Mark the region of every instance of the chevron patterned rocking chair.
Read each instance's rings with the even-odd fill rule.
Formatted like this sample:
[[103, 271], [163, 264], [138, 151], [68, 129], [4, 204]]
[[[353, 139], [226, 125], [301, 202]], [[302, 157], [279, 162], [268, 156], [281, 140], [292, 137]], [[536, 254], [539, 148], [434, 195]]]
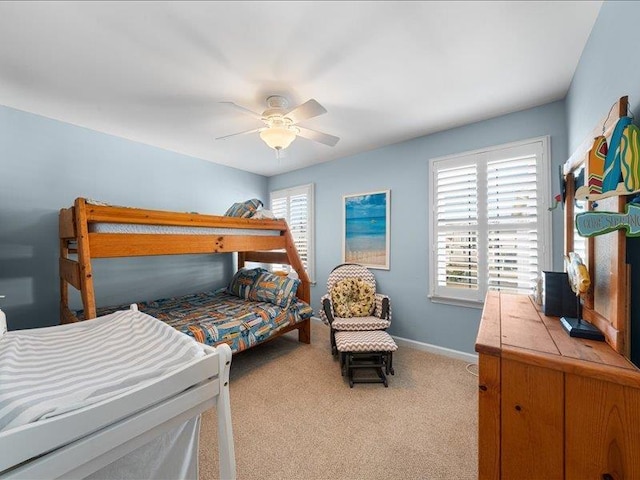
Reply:
[[[373, 331], [387, 330], [391, 323], [391, 306], [389, 297], [376, 292], [376, 279], [369, 269], [361, 265], [348, 263], [339, 265], [333, 269], [328, 278], [327, 285], [327, 293], [321, 299], [322, 308], [319, 314], [326, 325], [330, 325], [331, 352], [335, 356], [339, 353], [336, 344], [336, 332]], [[360, 291], [364, 295], [357, 296]], [[337, 300], [347, 300], [341, 303]]]

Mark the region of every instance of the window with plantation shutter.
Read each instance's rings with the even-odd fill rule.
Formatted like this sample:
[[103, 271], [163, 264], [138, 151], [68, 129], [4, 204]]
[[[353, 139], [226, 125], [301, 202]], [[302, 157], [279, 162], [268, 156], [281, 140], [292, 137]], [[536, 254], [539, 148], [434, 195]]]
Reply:
[[573, 233], [573, 251], [578, 254], [585, 264], [588, 260], [587, 253], [587, 245], [588, 239], [587, 237], [583, 237], [578, 233], [577, 228], [575, 222], [575, 214], [581, 213], [587, 211], [587, 204], [586, 200], [574, 200], [574, 210]]
[[461, 291], [460, 296], [473, 298], [473, 293], [469, 294], [462, 293], [462, 291], [476, 291], [478, 287], [478, 216], [477, 193], [477, 166], [469, 162], [460, 164], [454, 163], [447, 168], [442, 168], [437, 173], [436, 183], [438, 187], [436, 198], [436, 223], [437, 227], [436, 254], [437, 284]]
[[[271, 192], [270, 197], [270, 208], [276, 218], [284, 218], [287, 222], [299, 255], [312, 283], [314, 282], [313, 226], [313, 184], [309, 184]], [[278, 269], [289, 270], [289, 265], [275, 265], [274, 268]]]
[[500, 290], [515, 293], [532, 293], [540, 271], [550, 269], [551, 234], [550, 215], [546, 208], [546, 202], [549, 197], [548, 139], [544, 137], [523, 142], [433, 160], [430, 166], [431, 258], [430, 269], [430, 296], [436, 301], [467, 304], [482, 302], [488, 290]]

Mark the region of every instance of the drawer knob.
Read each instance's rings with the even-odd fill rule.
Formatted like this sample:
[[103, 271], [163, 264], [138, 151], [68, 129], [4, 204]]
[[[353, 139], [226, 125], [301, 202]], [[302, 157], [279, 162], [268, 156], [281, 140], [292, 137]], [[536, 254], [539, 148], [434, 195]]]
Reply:
[[515, 410], [517, 411], [521, 411], [522, 409], [523, 408], [519, 405], [515, 405]]
[[480, 385], [479, 388], [482, 391], [487, 391], [487, 386], [485, 385]]
[[602, 475], [602, 480], [615, 480], [613, 476], [607, 473], [606, 473]]

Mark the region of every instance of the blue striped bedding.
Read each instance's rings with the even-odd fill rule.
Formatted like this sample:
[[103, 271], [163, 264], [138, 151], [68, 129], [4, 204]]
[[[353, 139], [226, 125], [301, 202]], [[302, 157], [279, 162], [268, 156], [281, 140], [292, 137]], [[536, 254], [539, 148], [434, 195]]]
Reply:
[[[311, 307], [306, 303], [296, 299], [287, 307], [280, 307], [267, 302], [245, 300], [224, 292], [212, 291], [146, 302], [137, 303], [139, 310], [160, 320], [202, 343], [213, 346], [223, 343], [228, 344], [234, 353], [242, 351], [266, 340], [287, 326], [293, 325], [311, 317], [313, 313]], [[116, 311], [126, 309], [130, 305], [122, 305], [113, 307], [99, 308], [97, 312], [99, 317]], [[82, 314], [77, 312], [80, 319]]]

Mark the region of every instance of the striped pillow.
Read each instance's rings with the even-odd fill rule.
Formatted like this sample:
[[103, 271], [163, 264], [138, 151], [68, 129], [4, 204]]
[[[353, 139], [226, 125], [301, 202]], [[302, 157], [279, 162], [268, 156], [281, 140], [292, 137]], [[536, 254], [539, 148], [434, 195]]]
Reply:
[[225, 214], [225, 216], [248, 218], [252, 217], [253, 215], [259, 207], [263, 206], [263, 202], [258, 199], [254, 198], [240, 203], [235, 203], [229, 208]]
[[289, 278], [263, 271], [249, 292], [248, 299], [250, 300], [268, 302], [281, 307], [288, 307], [291, 302], [295, 297], [300, 280]]
[[267, 271], [262, 268], [249, 269], [243, 268], [236, 272], [229, 285], [227, 288], [227, 293], [231, 294], [244, 299], [248, 299], [252, 288], [262, 273]]

